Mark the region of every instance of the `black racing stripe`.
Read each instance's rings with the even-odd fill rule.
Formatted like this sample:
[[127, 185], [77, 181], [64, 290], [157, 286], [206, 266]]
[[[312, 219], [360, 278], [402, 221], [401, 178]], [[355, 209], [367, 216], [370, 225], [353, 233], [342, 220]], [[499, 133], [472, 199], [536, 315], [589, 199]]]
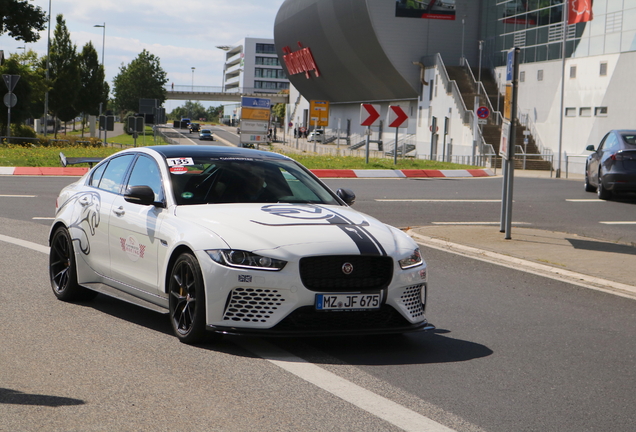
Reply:
[[383, 256], [387, 254], [375, 238], [363, 228], [354, 224], [349, 220], [343, 216], [335, 212], [333, 212], [335, 216], [327, 221], [331, 224], [337, 224], [342, 231], [352, 239], [358, 248], [361, 254], [370, 255], [379, 255]]

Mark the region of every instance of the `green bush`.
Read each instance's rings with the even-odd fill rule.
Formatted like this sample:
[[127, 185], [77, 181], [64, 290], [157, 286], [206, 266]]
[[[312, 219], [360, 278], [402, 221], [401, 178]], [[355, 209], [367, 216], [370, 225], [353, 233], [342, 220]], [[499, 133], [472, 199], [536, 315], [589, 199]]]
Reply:
[[19, 147], [51, 147], [60, 148], [77, 147], [81, 148], [94, 147], [102, 147], [101, 139], [88, 137], [83, 138], [79, 136], [69, 135], [58, 135], [57, 139], [51, 136], [45, 136], [41, 135], [37, 136], [33, 131], [33, 137], [23, 135], [16, 138], [3, 139], [0, 145], [4, 147], [8, 146]]
[[23, 124], [17, 125], [16, 124], [12, 124], [11, 131], [12, 129], [12, 136], [18, 137], [35, 138], [36, 138], [36, 134], [35, 130], [31, 127]]

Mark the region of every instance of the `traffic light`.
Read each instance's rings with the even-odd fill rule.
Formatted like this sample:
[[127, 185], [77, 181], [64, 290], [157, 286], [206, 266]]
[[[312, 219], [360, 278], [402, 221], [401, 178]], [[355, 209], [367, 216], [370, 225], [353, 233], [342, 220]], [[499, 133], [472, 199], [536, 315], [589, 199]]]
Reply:
[[99, 130], [104, 131], [114, 131], [114, 116], [112, 115], [102, 115], [100, 116], [99, 117]]

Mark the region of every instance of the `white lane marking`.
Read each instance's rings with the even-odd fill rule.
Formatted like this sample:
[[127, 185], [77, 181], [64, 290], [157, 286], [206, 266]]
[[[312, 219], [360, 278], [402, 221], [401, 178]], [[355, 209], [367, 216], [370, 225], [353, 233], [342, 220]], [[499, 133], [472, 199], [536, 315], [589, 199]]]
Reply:
[[31, 198], [38, 197], [35, 195], [0, 195], [0, 197], [8, 197], [25, 198]]
[[0, 241], [2, 241], [31, 249], [40, 252], [47, 254], [49, 253], [50, 248], [46, 246], [43, 246], [39, 244], [19, 239], [7, 236], [0, 235]]
[[459, 244], [419, 234], [409, 229], [408, 233], [420, 244], [424, 246], [482, 261], [561, 281], [587, 288], [608, 293], [627, 298], [636, 299], [636, 286], [629, 285], [558, 268], [529, 261], [485, 250]]
[[[249, 342], [241, 340], [236, 343], [240, 345], [264, 359], [334, 395], [408, 432], [456, 432], [451, 429], [390, 400], [365, 389], [288, 352], [281, 349], [264, 341]], [[29, 248], [36, 251], [48, 254], [50, 248], [34, 243], [6, 236], [0, 234], [0, 240], [10, 243]]]
[[265, 341], [259, 340], [238, 340], [237, 343], [265, 360], [334, 395], [405, 431], [420, 432], [453, 432], [455, 431], [433, 420], [355, 384], [339, 376], [273, 345]]
[[34, 217], [31, 219], [36, 220], [53, 220], [56, 218], [52, 217]]
[[636, 221], [600, 221], [599, 223], [603, 224], [614, 225], [636, 225]]
[[[476, 221], [474, 222], [431, 222], [431, 224], [438, 225], [500, 225], [501, 222], [480, 222]], [[512, 225], [531, 225], [531, 223], [523, 222], [512, 222]]]
[[375, 201], [382, 202], [429, 202], [452, 203], [499, 203], [502, 201], [499, 199], [494, 200], [478, 199], [425, 199], [375, 199]]
[[598, 199], [567, 199], [564, 201], [569, 202], [606, 202], [606, 201]]

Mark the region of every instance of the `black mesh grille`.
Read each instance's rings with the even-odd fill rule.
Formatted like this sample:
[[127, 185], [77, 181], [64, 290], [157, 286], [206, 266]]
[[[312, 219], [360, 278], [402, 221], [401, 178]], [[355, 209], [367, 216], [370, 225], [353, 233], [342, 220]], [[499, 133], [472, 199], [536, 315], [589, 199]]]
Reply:
[[379, 310], [369, 311], [332, 311], [328, 312], [320, 311], [316, 311], [314, 307], [302, 307], [296, 310], [273, 328], [272, 331], [338, 331], [343, 332], [347, 331], [364, 330], [368, 331], [376, 329], [387, 330], [393, 328], [404, 328], [412, 325], [404, 318], [392, 307], [388, 305], [383, 305]]
[[[310, 290], [315, 291], [343, 292], [350, 291], [376, 291], [387, 287], [392, 279], [393, 267], [393, 260], [389, 257], [352, 255], [354, 256], [331, 256], [309, 257], [300, 259], [300, 274], [304, 286]], [[343, 273], [343, 267], [348, 263], [353, 269], [350, 274]]]

